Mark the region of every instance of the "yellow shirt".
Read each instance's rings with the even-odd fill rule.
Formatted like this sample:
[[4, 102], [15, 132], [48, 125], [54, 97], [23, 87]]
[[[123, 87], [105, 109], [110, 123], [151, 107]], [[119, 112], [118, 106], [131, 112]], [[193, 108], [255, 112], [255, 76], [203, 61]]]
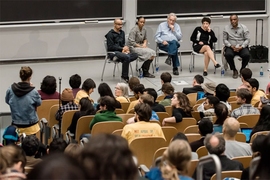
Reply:
[[91, 102], [94, 103], [94, 101], [89, 97], [91, 96], [87, 94], [84, 90], [79, 90], [81, 91], [78, 91], [74, 100], [74, 103], [78, 105], [81, 98], [88, 97]]
[[121, 103], [130, 102], [129, 99], [123, 96], [118, 96], [120, 97], [116, 97], [116, 100], [120, 102]]
[[260, 102], [260, 97], [262, 96], [266, 98], [268, 97], [266, 95], [263, 91], [259, 90], [253, 95], [251, 102], [252, 106], [254, 106], [259, 100]]
[[134, 100], [136, 101], [132, 101], [129, 106], [127, 112], [127, 113], [132, 109], [136, 106], [135, 105], [140, 101], [138, 100]]
[[21, 136], [22, 133], [24, 133], [27, 135], [30, 135], [38, 133], [39, 130], [40, 132], [40, 128], [39, 123], [37, 123], [29, 127], [25, 128], [18, 128]]
[[135, 138], [144, 137], [161, 137], [165, 139], [162, 129], [160, 125], [156, 123], [152, 123], [143, 121], [140, 121], [135, 123], [126, 125], [124, 127], [121, 136], [128, 140], [129, 145], [133, 139], [134, 140]]

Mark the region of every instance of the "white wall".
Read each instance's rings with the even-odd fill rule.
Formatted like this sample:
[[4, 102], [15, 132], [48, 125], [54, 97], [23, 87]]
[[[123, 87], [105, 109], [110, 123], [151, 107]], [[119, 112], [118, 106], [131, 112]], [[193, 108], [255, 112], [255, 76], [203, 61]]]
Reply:
[[[69, 57], [99, 56], [105, 53], [103, 44], [104, 36], [113, 26], [113, 20], [101, 23], [92, 23], [70, 24], [66, 23], [65, 25], [41, 25], [32, 26], [27, 25], [23, 27], [9, 26], [0, 26], [0, 61], [7, 60], [30, 59], [46, 58]], [[190, 51], [191, 47], [189, 38], [194, 28], [200, 25], [201, 16], [198, 18], [178, 18], [177, 24], [178, 22], [181, 27], [183, 35], [183, 41], [181, 45], [183, 51]], [[124, 29], [127, 33], [134, 25], [136, 17], [136, 0], [123, 0], [123, 15], [126, 23]], [[215, 32], [219, 40], [218, 43], [218, 49], [222, 48], [222, 33], [223, 27], [229, 23], [228, 17], [217, 19], [212, 19], [212, 28]], [[251, 44], [254, 44], [255, 32], [255, 22], [256, 16], [239, 16], [241, 23], [245, 24], [249, 28], [251, 35]], [[148, 36], [152, 49], [155, 45], [153, 38], [154, 34], [159, 23], [165, 20], [165, 18], [158, 20], [147, 20], [146, 27], [148, 30]], [[264, 44], [268, 46], [268, 33], [269, 25], [267, 16], [263, 15], [264, 23]]]

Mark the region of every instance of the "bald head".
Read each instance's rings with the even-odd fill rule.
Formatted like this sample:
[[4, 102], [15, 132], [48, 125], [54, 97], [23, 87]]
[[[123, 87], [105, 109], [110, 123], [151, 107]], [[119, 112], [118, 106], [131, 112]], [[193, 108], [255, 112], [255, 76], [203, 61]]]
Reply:
[[206, 138], [205, 136], [204, 145], [205, 145], [207, 149], [210, 154], [214, 154], [218, 155], [218, 156], [223, 154], [225, 150], [225, 141], [222, 135], [218, 134], [207, 134]]
[[121, 19], [117, 18], [114, 20], [114, 29], [117, 33], [118, 32], [122, 29], [123, 23]]
[[223, 132], [225, 136], [229, 136], [230, 138], [234, 138], [238, 131], [239, 131], [240, 125], [238, 121], [234, 118], [232, 117], [227, 118], [224, 122], [223, 127]]
[[213, 136], [211, 137], [209, 142], [212, 147], [213, 148], [217, 147], [219, 143], [219, 139], [215, 136]]

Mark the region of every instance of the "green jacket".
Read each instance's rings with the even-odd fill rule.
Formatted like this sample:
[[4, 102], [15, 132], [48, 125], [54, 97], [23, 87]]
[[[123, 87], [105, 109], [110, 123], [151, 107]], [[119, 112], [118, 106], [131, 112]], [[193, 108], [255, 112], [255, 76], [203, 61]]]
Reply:
[[110, 111], [107, 110], [103, 111], [99, 112], [101, 113], [96, 114], [92, 121], [91, 121], [90, 125], [90, 129], [91, 131], [94, 125], [95, 124], [99, 122], [114, 121], [118, 121], [122, 122], [122, 119], [118, 116], [116, 115], [114, 111]]

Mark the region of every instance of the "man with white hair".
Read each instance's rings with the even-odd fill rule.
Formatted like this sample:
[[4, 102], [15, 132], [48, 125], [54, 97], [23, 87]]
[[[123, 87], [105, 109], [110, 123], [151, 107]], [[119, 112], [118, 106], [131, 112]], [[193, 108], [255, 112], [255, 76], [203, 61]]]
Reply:
[[235, 137], [238, 131], [239, 131], [240, 125], [238, 121], [234, 118], [233, 117], [229, 117], [224, 121], [223, 128], [223, 136], [226, 142], [225, 151], [225, 155], [229, 158], [231, 158], [241, 156], [251, 156], [252, 154], [251, 148], [249, 144], [243, 142], [239, 142], [235, 140]]
[[155, 40], [161, 50], [168, 52], [168, 57], [165, 62], [166, 64], [171, 65], [171, 60], [173, 64], [173, 74], [175, 75], [179, 75], [178, 67], [180, 66], [178, 55], [178, 49], [180, 46], [179, 41], [181, 40], [182, 36], [181, 28], [180, 27], [176, 22], [177, 17], [174, 13], [170, 13], [167, 17], [167, 21], [163, 22], [159, 25], [155, 35]]

